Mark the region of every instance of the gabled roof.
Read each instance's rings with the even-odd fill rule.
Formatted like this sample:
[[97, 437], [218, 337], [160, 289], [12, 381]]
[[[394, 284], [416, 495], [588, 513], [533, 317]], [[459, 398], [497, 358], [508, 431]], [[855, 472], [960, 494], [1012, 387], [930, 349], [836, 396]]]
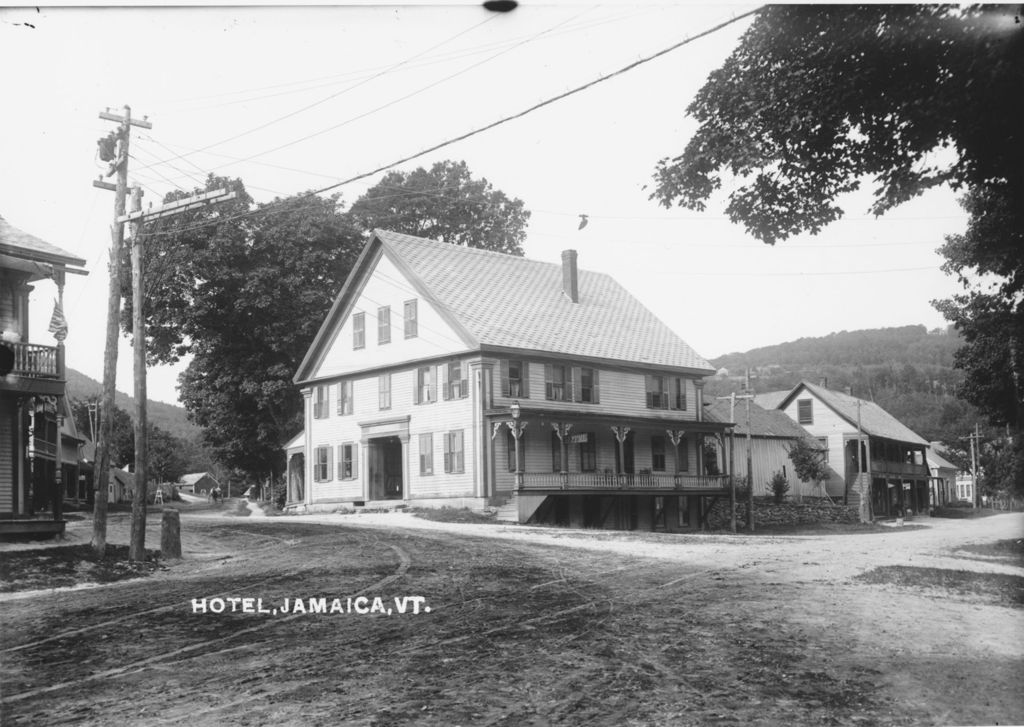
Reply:
[[[803, 439], [816, 448], [822, 447], [817, 439], [786, 415], [783, 411], [763, 408], [753, 401], [750, 407], [750, 436], [792, 439]], [[747, 432], [746, 403], [739, 400], [730, 420], [730, 402], [726, 400], [718, 400], [705, 410], [706, 415], [713, 421], [728, 422], [733, 421], [736, 425], [734, 430], [735, 436], [745, 436]]]
[[[13, 226], [0, 215], [0, 255], [22, 261], [79, 268], [85, 265], [86, 261], [52, 244], [23, 231]], [[44, 276], [37, 274], [36, 279]]]
[[785, 399], [791, 390], [788, 389], [756, 394], [753, 402], [766, 409], [776, 409], [781, 402]]
[[714, 374], [714, 368], [609, 275], [578, 269], [579, 303], [573, 303], [562, 291], [562, 264], [542, 262], [507, 254], [464, 247], [388, 231], [376, 230], [343, 288], [294, 379], [296, 383], [308, 379], [326, 350], [335, 327], [342, 324], [357, 295], [363, 277], [370, 274], [379, 254], [386, 255], [459, 334], [470, 350], [491, 349], [525, 350], [688, 370], [705, 375]]
[[960, 470], [957, 466], [951, 463], [939, 454], [933, 447], [926, 451], [926, 457], [929, 467], [942, 468], [956, 470]]
[[216, 482], [215, 478], [207, 472], [200, 472], [196, 473], [191, 473], [180, 476], [179, 483], [190, 484], [195, 484], [205, 477], [208, 477]]
[[804, 381], [794, 387], [778, 405], [779, 409], [785, 408], [802, 390], [807, 390], [855, 428], [858, 422], [858, 402], [860, 403], [859, 414], [860, 428], [865, 434], [897, 441], [929, 446], [929, 443], [875, 403]]

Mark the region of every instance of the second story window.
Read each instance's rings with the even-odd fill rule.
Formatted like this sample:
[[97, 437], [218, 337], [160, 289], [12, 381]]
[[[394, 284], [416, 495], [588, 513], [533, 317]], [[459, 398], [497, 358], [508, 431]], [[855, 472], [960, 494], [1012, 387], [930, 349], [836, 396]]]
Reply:
[[361, 349], [365, 347], [365, 313], [360, 312], [353, 315], [353, 349]]
[[326, 385], [319, 385], [314, 387], [313, 392], [313, 418], [318, 419], [329, 418], [329, 387]]
[[447, 364], [443, 370], [445, 377], [443, 396], [447, 400], [465, 398], [468, 396], [468, 382], [463, 375], [463, 369], [461, 361], [452, 361]]
[[340, 415], [349, 415], [353, 413], [353, 382], [350, 380], [346, 380], [339, 383], [338, 388], [338, 402], [337, 413]]
[[414, 394], [414, 399], [416, 404], [429, 403], [436, 401], [436, 368], [433, 366], [419, 367], [416, 372], [416, 388]]
[[391, 373], [384, 373], [379, 376], [378, 384], [379, 394], [379, 409], [384, 410], [391, 408]]
[[666, 384], [665, 377], [653, 375], [646, 375], [646, 407], [654, 409], [668, 409], [668, 395], [666, 389]]
[[560, 401], [564, 401], [568, 400], [567, 371], [567, 366], [560, 364], [545, 364], [545, 397], [547, 400]]
[[687, 410], [687, 399], [686, 380], [679, 377], [675, 377], [671, 379], [672, 384], [671, 389], [671, 408], [679, 410]]
[[813, 424], [813, 416], [812, 399], [803, 399], [797, 401], [798, 407], [798, 423], [802, 425], [805, 424]]
[[522, 360], [501, 360], [500, 365], [502, 396], [515, 399], [522, 398], [529, 398], [528, 369], [527, 361]]
[[390, 306], [383, 306], [378, 309], [378, 344], [386, 344], [390, 342], [391, 338]]
[[573, 369], [574, 375], [574, 397], [575, 401], [586, 403], [599, 403], [599, 395], [598, 372], [596, 369], [585, 367], [578, 367]]
[[415, 298], [404, 303], [404, 334], [405, 338], [410, 338], [418, 336], [418, 302]]

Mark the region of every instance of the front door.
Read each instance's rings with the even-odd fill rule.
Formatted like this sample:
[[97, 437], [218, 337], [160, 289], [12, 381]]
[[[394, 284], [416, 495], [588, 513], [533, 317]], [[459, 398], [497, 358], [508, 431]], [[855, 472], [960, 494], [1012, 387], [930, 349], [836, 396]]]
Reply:
[[368, 448], [369, 462], [369, 472], [370, 500], [384, 500], [403, 499], [403, 448], [401, 440], [397, 437], [385, 437], [371, 440]]

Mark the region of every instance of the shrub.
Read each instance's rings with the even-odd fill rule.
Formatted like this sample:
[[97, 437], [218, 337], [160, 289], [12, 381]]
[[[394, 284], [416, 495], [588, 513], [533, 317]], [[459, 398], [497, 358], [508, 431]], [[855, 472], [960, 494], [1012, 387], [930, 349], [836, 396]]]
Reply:
[[781, 503], [790, 488], [789, 484], [785, 476], [782, 472], [775, 472], [772, 476], [768, 483], [768, 489], [772, 492], [775, 503]]

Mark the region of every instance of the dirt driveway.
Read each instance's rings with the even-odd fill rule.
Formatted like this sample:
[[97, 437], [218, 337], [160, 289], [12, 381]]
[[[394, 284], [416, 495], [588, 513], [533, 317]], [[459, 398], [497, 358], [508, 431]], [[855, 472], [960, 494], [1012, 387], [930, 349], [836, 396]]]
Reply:
[[[227, 519], [184, 515], [185, 561], [146, 579], [81, 590], [54, 590], [0, 595], [0, 720], [4, 724], [309, 724], [313, 725], [930, 724], [1018, 724], [1023, 722], [1024, 610], [1011, 594], [1024, 575], [1019, 559], [1003, 559], [977, 547], [1024, 536], [1024, 514], [1007, 514], [979, 520], [929, 520], [926, 527], [873, 534], [802, 537], [630, 534], [428, 522], [404, 513]], [[211, 611], [218, 598], [258, 598], [269, 612]], [[1007, 579], [1011, 593], [970, 587], [976, 573]], [[910, 574], [911, 588], [876, 574]], [[88, 541], [88, 521], [69, 534]], [[208, 607], [197, 613], [193, 598]]]

